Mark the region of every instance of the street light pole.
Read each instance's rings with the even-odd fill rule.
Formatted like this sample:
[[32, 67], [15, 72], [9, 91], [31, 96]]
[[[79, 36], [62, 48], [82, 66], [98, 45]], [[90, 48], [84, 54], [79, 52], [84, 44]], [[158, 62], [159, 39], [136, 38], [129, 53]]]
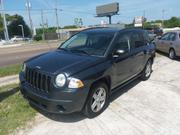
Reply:
[[28, 14], [30, 25], [32, 37], [33, 37], [33, 32], [34, 34], [33, 29], [33, 24], [30, 11], [31, 5], [30, 1], [28, 0], [26, 0], [26, 3]]
[[0, 0], [1, 10], [2, 10], [1, 13], [2, 11], [3, 22], [4, 28], [4, 32], [5, 40], [8, 41], [9, 41], [9, 35], [8, 31], [6, 18], [4, 10], [4, 4], [3, 0]]
[[23, 39], [24, 39], [25, 35], [24, 37], [24, 29], [23, 25], [19, 25], [17, 26], [21, 27]]

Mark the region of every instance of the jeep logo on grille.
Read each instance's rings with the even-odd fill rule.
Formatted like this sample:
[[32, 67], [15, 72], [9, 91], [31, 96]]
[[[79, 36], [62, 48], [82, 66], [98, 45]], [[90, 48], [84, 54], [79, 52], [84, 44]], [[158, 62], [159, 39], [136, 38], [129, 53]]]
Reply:
[[41, 69], [41, 67], [40, 66], [36, 66], [37, 69]]

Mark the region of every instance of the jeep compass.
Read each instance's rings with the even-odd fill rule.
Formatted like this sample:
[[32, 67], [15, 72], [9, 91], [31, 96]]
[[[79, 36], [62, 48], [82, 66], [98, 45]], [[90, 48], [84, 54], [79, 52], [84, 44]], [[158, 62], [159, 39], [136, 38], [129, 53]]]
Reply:
[[151, 75], [153, 62], [155, 55], [155, 47], [150, 41], [147, 33], [140, 29], [125, 29], [121, 30], [113, 28], [93, 28], [82, 31], [71, 37], [58, 48], [54, 51], [48, 52], [32, 58], [24, 62], [22, 69], [19, 76], [20, 78], [20, 84], [21, 92], [25, 98], [29, 101], [30, 104], [42, 110], [52, 113], [66, 114], [76, 112], [83, 112], [87, 117], [91, 118], [95, 117], [104, 111], [108, 105], [111, 93], [119, 89], [123, 86], [128, 85], [133, 80], [139, 78], [146, 81]]

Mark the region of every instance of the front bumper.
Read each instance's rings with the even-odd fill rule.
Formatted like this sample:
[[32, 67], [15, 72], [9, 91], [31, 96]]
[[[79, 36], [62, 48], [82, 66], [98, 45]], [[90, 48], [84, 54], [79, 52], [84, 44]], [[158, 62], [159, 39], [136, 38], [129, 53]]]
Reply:
[[26, 82], [22, 73], [21, 72], [19, 77], [20, 79], [20, 88], [21, 92], [25, 98], [29, 101], [30, 104], [44, 111], [52, 113], [59, 113], [66, 114], [76, 112], [78, 112], [82, 110], [86, 101], [86, 99], [88, 95], [89, 90], [88, 88], [78, 89], [72, 89], [58, 90], [57, 92], [57, 88], [51, 88], [51, 89], [50, 93], [43, 93], [38, 90]]

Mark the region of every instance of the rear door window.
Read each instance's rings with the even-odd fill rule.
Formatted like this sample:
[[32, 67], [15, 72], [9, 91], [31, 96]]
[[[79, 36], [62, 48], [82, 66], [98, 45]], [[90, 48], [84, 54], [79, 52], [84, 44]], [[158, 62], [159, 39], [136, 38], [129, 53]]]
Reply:
[[171, 41], [175, 41], [176, 39], [176, 33], [171, 33], [169, 36], [169, 40]]
[[144, 40], [142, 35], [138, 32], [132, 32], [131, 35], [131, 41], [130, 42], [131, 48], [139, 48], [143, 46], [144, 46]]
[[148, 31], [144, 31], [143, 34], [144, 39], [145, 43], [149, 43], [151, 40], [148, 34]]
[[165, 34], [161, 37], [161, 40], [169, 40], [169, 33], [167, 33]]

